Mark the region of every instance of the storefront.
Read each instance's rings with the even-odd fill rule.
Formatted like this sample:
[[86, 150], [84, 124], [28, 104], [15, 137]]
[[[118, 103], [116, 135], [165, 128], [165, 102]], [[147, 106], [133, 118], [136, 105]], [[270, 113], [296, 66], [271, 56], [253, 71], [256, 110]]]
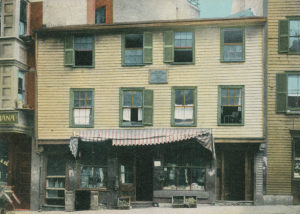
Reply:
[[[189, 196], [195, 197], [198, 203], [215, 203], [215, 182], [216, 176], [214, 146], [211, 130], [202, 129], [119, 129], [117, 130], [84, 130], [71, 138], [68, 151], [67, 145], [54, 145], [45, 147], [44, 157], [46, 157], [45, 175], [45, 197], [44, 204], [65, 206], [66, 210], [71, 211], [75, 210], [96, 209], [100, 207], [118, 208], [120, 200], [126, 199], [133, 203], [137, 201], [147, 201], [155, 203], [172, 203], [172, 198], [178, 196], [182, 197]], [[63, 160], [53, 156], [53, 150], [63, 152], [54, 154], [65, 157], [64, 163], [57, 163]], [[49, 169], [61, 169], [54, 172]], [[65, 167], [55, 167], [59, 165]]]

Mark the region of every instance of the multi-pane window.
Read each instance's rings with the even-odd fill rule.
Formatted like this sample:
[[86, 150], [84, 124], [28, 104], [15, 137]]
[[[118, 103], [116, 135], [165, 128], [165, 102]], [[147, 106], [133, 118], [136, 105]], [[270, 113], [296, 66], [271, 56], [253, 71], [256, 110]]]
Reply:
[[163, 190], [205, 190], [206, 173], [205, 156], [203, 149], [197, 148], [201, 145], [188, 145], [184, 144], [182, 145], [178, 145], [166, 146], [164, 154], [164, 181]]
[[142, 113], [143, 107], [143, 92], [141, 91], [124, 91], [123, 94], [123, 122], [126, 123], [135, 123], [137, 124], [142, 123], [143, 117], [143, 111]]
[[21, 0], [20, 3], [20, 13], [19, 30], [19, 35], [23, 35], [26, 34], [27, 22], [27, 4], [25, 0]]
[[83, 126], [85, 127], [89, 127], [93, 126], [93, 90], [91, 89], [71, 89], [71, 118], [71, 126], [75, 127], [79, 127]]
[[93, 41], [93, 37], [87, 36], [83, 36], [85, 37], [74, 37], [74, 48], [75, 62], [75, 66], [92, 66], [93, 64], [93, 45], [94, 45]]
[[107, 143], [102, 142], [100, 143], [83, 143], [79, 145], [80, 157], [80, 187], [83, 188], [105, 188], [107, 185], [107, 153], [108, 147]]
[[123, 184], [132, 184], [134, 180], [134, 170], [133, 166], [134, 166], [133, 160], [131, 156], [124, 156], [120, 158], [120, 182]]
[[125, 35], [125, 64], [130, 65], [143, 64], [143, 34], [129, 34]]
[[294, 138], [294, 153], [293, 158], [294, 164], [293, 162], [294, 168], [294, 178], [300, 178], [300, 138]]
[[196, 118], [195, 120], [196, 93], [195, 87], [183, 87], [185, 88], [177, 87], [173, 87], [172, 92], [172, 99], [174, 103], [172, 105], [174, 110], [172, 111], [173, 115], [172, 121], [172, 125], [195, 125]]
[[298, 53], [300, 53], [300, 20], [290, 20], [289, 23], [289, 52]]
[[244, 32], [243, 28], [226, 28], [222, 29], [222, 46], [221, 51], [222, 51], [221, 55], [222, 61], [228, 61], [232, 62], [237, 61], [243, 61], [244, 59]]
[[193, 62], [193, 33], [191, 32], [175, 32], [174, 35], [174, 62]]
[[89, 67], [90, 67], [94, 65], [94, 37], [92, 36], [68, 36], [66, 37], [65, 38], [65, 47], [64, 64], [67, 66]]
[[106, 7], [104, 6], [105, 7], [101, 7], [97, 9], [96, 8], [95, 15], [95, 24], [104, 24], [106, 21]]
[[300, 106], [300, 75], [288, 75], [288, 89], [287, 104], [288, 108], [299, 108]]
[[152, 90], [148, 90], [141, 88], [121, 88], [120, 91], [120, 126], [135, 126], [148, 125], [152, 125], [153, 121], [153, 92]]
[[243, 88], [242, 86], [232, 87], [221, 86], [219, 90], [220, 96], [219, 124], [224, 125], [229, 124], [227, 125], [233, 124], [231, 125], [238, 124], [242, 124], [243, 122]]

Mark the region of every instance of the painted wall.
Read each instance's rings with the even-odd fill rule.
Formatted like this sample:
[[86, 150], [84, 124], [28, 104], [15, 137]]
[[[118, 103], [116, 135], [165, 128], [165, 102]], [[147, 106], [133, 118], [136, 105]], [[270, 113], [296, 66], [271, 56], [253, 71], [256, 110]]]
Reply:
[[[95, 68], [76, 68], [64, 67], [64, 47], [63, 38], [43, 38], [38, 40], [38, 102], [38, 139], [69, 139], [73, 132], [80, 129], [69, 129], [69, 94], [70, 88], [95, 88], [95, 94], [94, 129], [119, 128], [119, 87], [143, 87], [154, 90], [154, 128], [170, 127], [171, 86], [198, 86], [197, 128], [213, 128], [214, 137], [230, 137], [239, 138], [244, 137], [259, 138], [263, 137], [263, 69], [262, 58], [263, 31], [262, 27], [246, 27], [246, 60], [242, 63], [220, 63], [220, 27], [197, 27], [195, 33], [195, 65], [171, 65], [163, 63], [163, 31], [153, 31], [153, 65], [121, 67], [121, 34], [96, 35], [95, 56]], [[217, 126], [218, 98], [218, 85], [245, 85], [245, 126]], [[148, 84], [149, 69], [165, 69], [169, 71], [168, 84]]]
[[199, 18], [200, 16], [199, 11], [194, 7], [189, 4], [187, 0], [163, 0], [165, 1], [157, 0], [132, 0], [128, 1], [120, 0], [114, 0], [113, 5], [113, 14], [114, 12], [113, 19], [114, 23], [121, 22], [147, 21], [152, 20], [165, 20], [186, 19]]
[[[292, 184], [292, 139], [289, 130], [291, 129], [300, 130], [300, 120], [299, 115], [288, 115], [281, 113], [280, 114], [276, 113], [276, 73], [283, 73], [286, 71], [300, 71], [300, 56], [298, 55], [278, 54], [278, 20], [285, 20], [287, 16], [299, 16], [300, 12], [300, 5], [298, 0], [293, 0], [291, 1], [269, 1], [268, 12], [268, 27], [268, 89], [268, 150], [267, 189], [267, 195], [290, 195], [292, 191], [295, 191], [295, 196], [298, 195], [300, 190], [298, 181], [297, 190]], [[300, 200], [298, 197], [298, 204]]]
[[256, 16], [263, 16], [263, 1], [265, 0], [233, 0], [232, 10], [232, 14], [238, 13], [238, 12], [246, 10], [250, 8], [251, 8], [251, 10], [254, 14]]
[[86, 24], [87, 22], [87, 5], [86, 0], [64, 0], [64, 2], [62, 5], [61, 0], [44, 0], [43, 3], [43, 24], [44, 24], [48, 27], [54, 26], [65, 25]]

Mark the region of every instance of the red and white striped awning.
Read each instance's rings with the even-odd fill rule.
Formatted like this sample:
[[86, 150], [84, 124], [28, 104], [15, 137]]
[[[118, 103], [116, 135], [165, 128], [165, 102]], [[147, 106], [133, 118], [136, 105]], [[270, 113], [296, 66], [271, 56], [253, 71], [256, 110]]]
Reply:
[[211, 129], [195, 128], [161, 128], [157, 129], [153, 129], [102, 129], [98, 130], [86, 129], [80, 131], [71, 138], [70, 144], [70, 148], [73, 154], [77, 152], [78, 142], [79, 138], [81, 142], [100, 142], [108, 140], [112, 140], [112, 146], [131, 146], [154, 145], [183, 141], [191, 139], [195, 139], [206, 148], [214, 153], [214, 149], [212, 133]]

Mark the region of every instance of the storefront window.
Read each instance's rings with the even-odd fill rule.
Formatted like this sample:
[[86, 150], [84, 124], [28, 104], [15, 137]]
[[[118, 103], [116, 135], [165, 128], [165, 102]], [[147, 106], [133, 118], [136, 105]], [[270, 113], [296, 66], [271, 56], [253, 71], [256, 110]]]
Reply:
[[203, 150], [197, 146], [185, 145], [179, 145], [167, 148], [164, 154], [165, 163], [164, 166], [164, 188], [162, 189], [169, 190], [204, 190], [205, 186], [205, 177], [206, 173], [205, 162], [205, 156]]
[[105, 143], [95, 143], [89, 142], [87, 143], [81, 143], [80, 146], [80, 165], [81, 163], [80, 170], [81, 173], [80, 178], [80, 187], [83, 188], [103, 188], [107, 186], [107, 144]]
[[7, 183], [8, 173], [8, 150], [7, 143], [5, 142], [0, 142], [0, 184], [3, 183]]

